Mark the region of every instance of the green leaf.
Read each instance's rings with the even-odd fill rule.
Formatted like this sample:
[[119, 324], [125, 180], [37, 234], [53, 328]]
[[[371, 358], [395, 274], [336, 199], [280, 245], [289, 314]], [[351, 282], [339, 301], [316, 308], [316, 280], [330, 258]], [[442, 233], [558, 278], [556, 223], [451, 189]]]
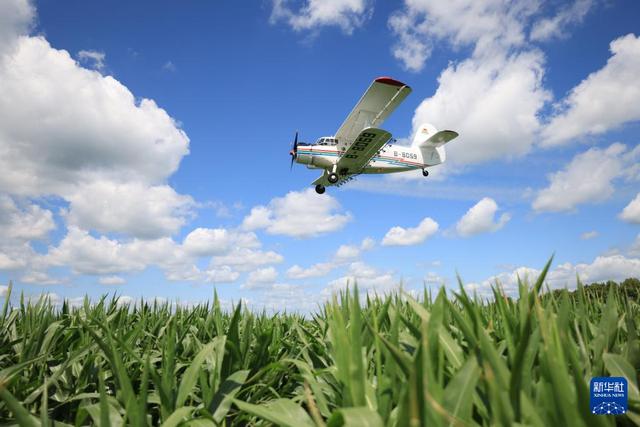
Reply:
[[178, 389], [176, 400], [176, 408], [183, 406], [190, 393], [191, 393], [197, 381], [201, 367], [206, 358], [213, 354], [216, 341], [219, 337], [216, 337], [213, 341], [203, 347], [198, 353], [184, 373]]
[[366, 407], [354, 407], [352, 408], [343, 408], [335, 411], [328, 421], [327, 427], [383, 427], [384, 424], [378, 413]]
[[444, 391], [444, 406], [452, 416], [465, 421], [471, 421], [473, 396], [480, 373], [480, 369], [475, 358], [470, 357], [447, 385]]
[[218, 424], [220, 424], [227, 414], [235, 397], [245, 382], [250, 371], [248, 370], [242, 370], [234, 373], [224, 381], [215, 395], [209, 408], [210, 413], [212, 413], [214, 421]]
[[625, 377], [628, 383], [628, 398], [636, 400], [640, 400], [640, 394], [636, 380], [635, 372], [632, 366], [621, 356], [617, 354], [605, 353], [603, 356], [604, 363], [607, 370], [612, 376]]
[[288, 399], [279, 399], [259, 405], [252, 404], [234, 399], [234, 404], [242, 411], [252, 414], [277, 425], [285, 427], [316, 427], [309, 415], [302, 408], [292, 401]]
[[184, 406], [175, 410], [161, 425], [161, 427], [174, 427], [178, 426], [182, 422], [183, 422], [185, 418], [191, 415], [196, 408], [189, 406]]
[[31, 427], [35, 427], [39, 425], [39, 420], [29, 413], [13, 395], [2, 385], [0, 385], [0, 397], [6, 404], [8, 408], [14, 415], [16, 420], [20, 426]]

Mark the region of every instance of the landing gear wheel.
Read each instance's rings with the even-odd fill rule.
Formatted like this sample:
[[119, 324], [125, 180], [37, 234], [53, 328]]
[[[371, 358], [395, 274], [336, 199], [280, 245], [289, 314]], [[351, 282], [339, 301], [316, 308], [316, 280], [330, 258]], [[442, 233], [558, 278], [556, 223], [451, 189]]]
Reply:
[[338, 175], [335, 173], [330, 173], [328, 177], [328, 181], [333, 184], [337, 183], [339, 179]]
[[429, 171], [425, 169], [422, 172], [423, 176], [426, 177], [429, 175]]
[[319, 184], [317, 186], [316, 184], [315, 190], [318, 194], [322, 194], [325, 193], [325, 187], [323, 185]]

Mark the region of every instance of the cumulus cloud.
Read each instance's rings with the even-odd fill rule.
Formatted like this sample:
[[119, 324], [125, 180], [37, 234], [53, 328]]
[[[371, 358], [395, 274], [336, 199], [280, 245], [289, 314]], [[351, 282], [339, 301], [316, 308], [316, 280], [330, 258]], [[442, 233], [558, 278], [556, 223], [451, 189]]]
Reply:
[[337, 267], [337, 264], [332, 262], [326, 262], [324, 263], [317, 263], [307, 268], [304, 268], [298, 265], [293, 266], [287, 270], [286, 275], [288, 278], [295, 279], [306, 279], [311, 278], [322, 277], [327, 275]]
[[576, 208], [579, 204], [600, 202], [610, 197], [614, 190], [612, 181], [622, 174], [626, 159], [624, 155], [627, 151], [624, 145], [617, 143], [605, 149], [592, 148], [583, 153], [577, 154], [563, 170], [554, 173], [549, 176], [549, 186], [539, 191], [532, 204], [533, 209], [539, 212], [553, 212], [570, 211]]
[[105, 233], [112, 232], [117, 232], [142, 238], [152, 239], [177, 233], [193, 213], [195, 203], [191, 197], [176, 193], [174, 189], [167, 185], [149, 186], [139, 182], [119, 183], [103, 180], [80, 186], [66, 197], [70, 203], [70, 209], [68, 219], [68, 224]]
[[257, 206], [253, 208], [248, 216], [243, 221], [242, 227], [247, 230], [265, 229], [267, 233], [303, 238], [315, 237], [324, 234], [336, 231], [344, 227], [351, 219], [351, 215], [347, 213], [341, 213], [341, 207], [336, 199], [328, 195], [318, 195], [311, 188], [301, 192], [292, 191], [283, 197], [278, 197], [271, 200], [267, 206]]
[[140, 271], [146, 267], [146, 262], [139, 257], [146, 255], [131, 253], [129, 246], [103, 236], [96, 238], [91, 236], [88, 232], [75, 227], [69, 227], [68, 233], [56, 248], [52, 248], [45, 257], [47, 264], [54, 266], [70, 266], [74, 272], [81, 274], [107, 274], [123, 272]]
[[633, 223], [640, 224], [640, 192], [632, 201], [629, 202], [629, 203], [622, 211], [619, 215], [621, 219], [627, 222]]
[[0, 194], [0, 233], [3, 242], [0, 242], [0, 246], [8, 240], [26, 241], [35, 240], [40, 240], [46, 238], [49, 232], [55, 228], [52, 212], [37, 205], [29, 202], [24, 203], [20, 206], [16, 205], [15, 201], [9, 196]]
[[323, 288], [322, 295], [326, 297], [349, 286], [352, 287], [357, 284], [358, 288], [368, 293], [373, 293], [384, 294], [399, 288], [401, 282], [392, 272], [379, 270], [363, 262], [355, 262], [350, 265], [346, 275], [329, 282], [327, 287]]
[[[70, 224], [102, 232], [119, 232], [138, 237], [151, 238], [176, 232], [184, 222], [186, 213], [193, 202], [189, 196], [181, 196], [163, 182], [177, 169], [183, 156], [188, 154], [189, 139], [170, 116], [150, 99], [137, 100], [129, 90], [114, 78], [82, 67], [66, 51], [53, 48], [44, 38], [24, 36], [17, 39], [14, 50], [0, 58], [0, 151], [0, 166], [5, 172], [0, 177], [0, 192], [29, 197], [56, 196], [70, 202]], [[99, 60], [99, 57], [86, 50], [79, 58]], [[102, 204], [95, 203], [98, 197]]]
[[104, 52], [92, 50], [82, 50], [78, 52], [78, 58], [80, 62], [86, 65], [99, 71], [103, 70], [105, 66], [105, 61], [106, 55]]
[[542, 18], [533, 23], [530, 34], [530, 39], [536, 41], [548, 41], [552, 39], [566, 37], [566, 29], [571, 26], [582, 22], [584, 18], [594, 5], [594, 0], [575, 0], [573, 3], [565, 5], [553, 16]]
[[421, 70], [429, 56], [434, 42], [438, 40], [446, 40], [456, 47], [460, 47], [470, 45], [474, 47], [474, 55], [490, 55], [498, 50], [503, 51], [511, 47], [522, 45], [526, 40], [524, 29], [529, 17], [537, 11], [538, 3], [521, 0], [512, 1], [494, 0], [480, 2], [471, 0], [405, 0], [404, 8], [392, 14], [389, 20], [389, 26], [399, 39], [393, 49], [394, 56], [402, 61], [404, 67], [414, 72]]
[[542, 133], [544, 146], [556, 146], [586, 135], [598, 135], [628, 122], [640, 120], [640, 81], [637, 77], [640, 70], [640, 39], [632, 33], [614, 40], [610, 44], [611, 56], [604, 67], [591, 74], [572, 90], [566, 98], [556, 106], [559, 112], [554, 115]]
[[502, 228], [511, 218], [509, 213], [503, 213], [498, 220], [495, 217], [498, 210], [498, 205], [492, 198], [485, 197], [467, 211], [460, 220], [456, 223], [456, 231], [458, 235], [466, 237], [489, 232], [494, 232]]
[[[576, 276], [584, 283], [590, 283], [610, 280], [621, 281], [630, 277], [640, 277], [640, 259], [628, 257], [618, 254], [612, 255], [603, 255], [596, 257], [591, 263], [580, 263], [574, 264], [567, 262], [558, 265], [550, 270], [545, 279], [545, 284], [552, 289], [566, 288], [575, 289], [577, 285]], [[480, 296], [486, 298], [492, 297], [491, 286], [495, 285], [497, 280], [506, 295], [513, 297], [517, 296], [518, 292], [517, 281], [518, 277], [531, 285], [539, 276], [540, 270], [527, 267], [519, 267], [511, 271], [503, 272], [477, 283], [470, 283], [464, 286], [468, 291], [475, 292]]]
[[436, 124], [439, 129], [455, 129], [461, 135], [447, 146], [447, 161], [457, 165], [473, 164], [495, 159], [518, 157], [530, 151], [534, 143], [536, 133], [542, 128], [538, 113], [551, 96], [542, 83], [544, 72], [544, 58], [541, 52], [531, 51], [506, 56], [501, 54], [484, 58], [470, 58], [458, 64], [451, 64], [439, 75], [436, 93], [422, 102], [414, 113], [413, 122], [414, 133], [425, 122]]
[[230, 253], [223, 255], [213, 257], [210, 265], [214, 267], [221, 266], [227, 266], [233, 268], [238, 271], [252, 271], [262, 266], [281, 263], [285, 258], [281, 255], [273, 251], [265, 251], [246, 248], [235, 248]]
[[30, 271], [20, 277], [20, 282], [29, 284], [48, 285], [55, 285], [63, 283], [63, 281], [57, 278], [51, 276], [45, 272], [41, 271]]
[[278, 273], [274, 267], [267, 267], [258, 269], [249, 273], [246, 283], [241, 288], [248, 289], [254, 289], [264, 287], [275, 283], [278, 277]]
[[303, 5], [298, 8], [291, 7], [291, 0], [272, 0], [273, 7], [270, 19], [272, 24], [283, 21], [296, 31], [315, 30], [327, 26], [337, 26], [346, 34], [351, 34], [356, 28], [360, 27], [369, 19], [373, 12], [373, 3], [369, 0], [304, 0]]
[[11, 52], [18, 40], [19, 36], [23, 35], [27, 33], [32, 23], [35, 14], [35, 10], [28, 0], [5, 0], [0, 5], [0, 56]]
[[230, 283], [234, 282], [239, 278], [240, 274], [239, 272], [235, 271], [229, 266], [223, 266], [216, 268], [211, 268], [207, 269], [204, 273], [204, 281], [211, 283]]
[[115, 275], [110, 275], [112, 276], [103, 276], [99, 278], [99, 283], [105, 285], [121, 285], [127, 282], [126, 281], [125, 279], [119, 276]]
[[[68, 266], [75, 274], [100, 275], [111, 275], [142, 271], [150, 266], [156, 266], [163, 270], [167, 279], [171, 281], [188, 281], [218, 283], [231, 283], [238, 279], [241, 271], [253, 271], [259, 267], [282, 262], [283, 257], [274, 251], [259, 251], [260, 243], [254, 234], [220, 229], [196, 229], [186, 237], [184, 243], [180, 244], [167, 237], [149, 240], [137, 239], [121, 241], [103, 236], [95, 237], [85, 230], [70, 226], [67, 234], [57, 246], [49, 248], [47, 254], [35, 256], [41, 269]], [[195, 265], [198, 258], [214, 255], [206, 269], [202, 270]]]
[[415, 228], [405, 228], [398, 226], [393, 227], [387, 232], [382, 241], [382, 246], [403, 246], [416, 245], [422, 243], [437, 232], [439, 227], [438, 223], [426, 216]]
[[136, 100], [133, 94], [114, 78], [80, 67], [66, 51], [54, 49], [42, 37], [22, 37], [15, 53], [4, 58], [0, 73], [0, 79], [3, 83], [0, 95], [0, 166], [6, 171], [0, 177], [0, 190], [16, 194], [37, 195], [57, 194], [64, 197], [79, 184], [103, 180], [126, 182], [160, 183], [176, 170], [182, 157], [188, 153], [188, 139], [168, 114], [149, 99]]
[[286, 274], [289, 279], [305, 279], [325, 276], [335, 269], [355, 260], [360, 257], [362, 253], [370, 250], [375, 247], [375, 240], [367, 236], [359, 245], [341, 245], [334, 255], [331, 261], [314, 264], [308, 268], [304, 268], [296, 264], [287, 270]]
[[209, 228], [196, 228], [187, 235], [183, 242], [183, 246], [186, 252], [195, 256], [205, 256], [220, 255], [229, 252], [234, 245], [236, 246], [255, 249], [259, 247], [260, 243], [255, 234], [251, 232], [245, 233], [236, 231], [232, 231], [222, 228], [211, 229]]

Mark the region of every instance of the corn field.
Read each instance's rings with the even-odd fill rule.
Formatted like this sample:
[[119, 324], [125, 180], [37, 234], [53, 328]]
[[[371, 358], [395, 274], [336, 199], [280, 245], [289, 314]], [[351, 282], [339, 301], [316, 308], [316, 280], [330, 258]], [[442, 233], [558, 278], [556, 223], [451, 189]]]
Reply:
[[[640, 307], [638, 302], [613, 286], [605, 297], [591, 296], [579, 282], [577, 292], [540, 293], [549, 264], [534, 284], [519, 283], [519, 299], [506, 298], [496, 285], [493, 301], [479, 301], [460, 287], [456, 292], [428, 292], [417, 300], [402, 292], [382, 297], [360, 296], [356, 288], [336, 295], [311, 315], [254, 313], [239, 304], [231, 311], [222, 310], [219, 301], [187, 308], [168, 304], [141, 302], [132, 306], [119, 305], [116, 298], [106, 298], [79, 307], [53, 306], [45, 299], [11, 305], [7, 294], [0, 321], [0, 423], [33, 426], [127, 425], [198, 426], [276, 425], [289, 426], [463, 426], [479, 425], [588, 426], [640, 425], [640, 395], [638, 390]], [[629, 386], [629, 411], [623, 416], [590, 415], [589, 382], [592, 376], [625, 376]]]

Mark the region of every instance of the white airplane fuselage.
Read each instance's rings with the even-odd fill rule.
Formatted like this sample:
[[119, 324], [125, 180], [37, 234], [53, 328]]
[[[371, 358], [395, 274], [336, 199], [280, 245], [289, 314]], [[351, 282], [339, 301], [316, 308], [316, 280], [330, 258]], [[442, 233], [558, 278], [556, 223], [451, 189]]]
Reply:
[[[401, 172], [417, 169], [423, 170], [428, 167], [438, 165], [445, 160], [444, 147], [431, 148], [427, 150], [413, 146], [412, 147], [390, 144], [383, 147], [368, 163], [359, 173], [374, 174]], [[312, 169], [329, 169], [338, 162], [342, 154], [337, 146], [316, 144], [310, 145], [299, 144], [297, 151], [296, 162], [303, 164]]]

